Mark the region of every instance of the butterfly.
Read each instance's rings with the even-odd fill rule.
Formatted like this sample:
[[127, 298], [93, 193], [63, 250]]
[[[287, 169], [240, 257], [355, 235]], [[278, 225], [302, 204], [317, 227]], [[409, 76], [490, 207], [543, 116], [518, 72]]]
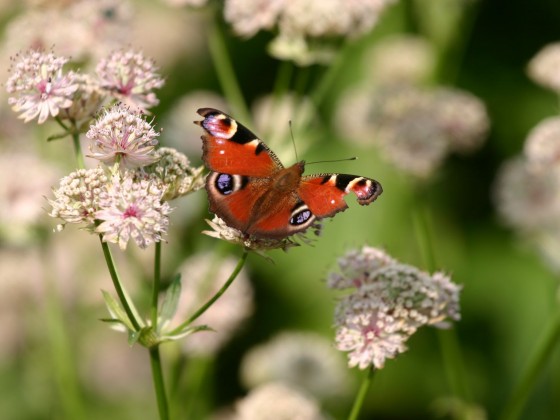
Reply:
[[304, 231], [322, 218], [331, 217], [347, 208], [344, 196], [351, 192], [355, 194], [360, 205], [370, 205], [382, 192], [381, 184], [373, 179], [354, 175], [330, 173], [303, 175], [306, 162], [300, 161], [289, 167], [284, 167], [276, 155], [252, 132], [227, 114], [213, 108], [201, 108], [196, 112], [205, 119], [194, 122], [202, 127], [205, 132], [202, 137], [203, 145], [203, 160], [210, 172], [206, 180], [206, 185], [210, 211], [225, 221], [227, 225], [255, 238], [272, 239], [282, 239], [299, 232]]

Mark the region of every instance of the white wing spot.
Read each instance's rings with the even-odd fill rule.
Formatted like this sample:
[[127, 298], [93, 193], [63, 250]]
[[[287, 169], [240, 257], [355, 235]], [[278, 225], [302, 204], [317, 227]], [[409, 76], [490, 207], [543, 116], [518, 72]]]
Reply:
[[225, 151], [224, 150], [220, 150], [219, 153], [220, 155], [224, 155], [225, 153]]

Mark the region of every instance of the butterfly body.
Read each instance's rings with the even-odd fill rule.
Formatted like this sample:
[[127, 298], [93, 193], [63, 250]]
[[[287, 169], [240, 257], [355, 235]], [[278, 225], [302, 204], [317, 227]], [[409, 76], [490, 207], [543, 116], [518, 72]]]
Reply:
[[205, 119], [197, 122], [206, 132], [203, 136], [203, 159], [207, 167], [212, 171], [208, 176], [206, 182], [210, 210], [224, 220], [228, 226], [235, 228], [246, 234], [259, 238], [281, 239], [309, 228], [318, 218], [331, 217], [348, 207], [343, 197], [351, 191], [357, 195], [359, 204], [366, 205], [374, 201], [382, 192], [381, 185], [373, 179], [352, 175], [326, 173], [303, 176], [306, 162], [300, 161], [289, 167], [285, 168], [273, 152], [248, 129], [220, 111], [209, 108], [203, 108], [196, 111]]

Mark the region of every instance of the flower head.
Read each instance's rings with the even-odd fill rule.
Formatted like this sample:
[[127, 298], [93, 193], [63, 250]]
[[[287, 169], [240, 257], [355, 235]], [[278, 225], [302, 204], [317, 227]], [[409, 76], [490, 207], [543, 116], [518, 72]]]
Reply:
[[276, 0], [272, 1], [254, 0], [228, 0], [225, 4], [225, 19], [230, 23], [237, 34], [248, 37], [263, 29], [270, 30], [277, 28], [279, 33], [270, 45], [270, 53], [277, 58], [293, 60], [300, 65], [307, 65], [319, 62], [327, 62], [332, 59], [334, 50], [332, 46], [332, 39], [363, 34], [374, 27], [382, 11], [395, 0], [363, 0], [355, 1], [333, 0]]
[[109, 165], [117, 162], [125, 168], [132, 168], [145, 166], [156, 162], [158, 158], [154, 155], [154, 149], [158, 142], [156, 138], [159, 135], [148, 122], [143, 119], [139, 113], [133, 112], [121, 105], [115, 105], [92, 125], [85, 136], [91, 141], [90, 150], [93, 153], [89, 156]]
[[149, 180], [135, 182], [131, 172], [126, 172], [123, 176], [119, 173], [115, 174], [107, 185], [106, 189], [101, 192], [99, 199], [99, 210], [95, 212], [95, 218], [101, 222], [94, 231], [102, 235], [103, 241], [117, 243], [121, 249], [125, 250], [129, 240], [133, 239], [140, 248], [145, 248], [155, 242], [160, 242], [168, 227], [168, 216], [171, 211], [169, 204], [162, 201], [164, 191], [159, 184]]
[[280, 382], [273, 382], [261, 386], [253, 390], [243, 399], [236, 404], [236, 412], [239, 419], [248, 420], [320, 420], [327, 419], [321, 413], [318, 403], [314, 400], [300, 392], [292, 386], [287, 385]]
[[203, 166], [196, 168], [191, 167], [187, 156], [172, 148], [162, 147], [154, 151], [154, 158], [157, 161], [151, 165], [145, 167], [136, 173], [139, 177], [143, 177], [153, 175], [161, 182], [165, 190], [163, 200], [168, 201], [188, 194], [204, 187], [204, 183]]
[[318, 334], [303, 332], [283, 332], [268, 342], [253, 348], [244, 356], [241, 367], [241, 375], [246, 387], [253, 388], [268, 382], [280, 381], [303, 390], [318, 398], [324, 398], [338, 396], [344, 393], [348, 386], [347, 369], [339, 352], [334, 349], [330, 340]]
[[80, 169], [61, 179], [59, 187], [53, 191], [55, 199], [48, 201], [52, 208], [49, 216], [62, 219], [64, 223], [84, 224], [87, 229], [93, 230], [95, 223], [95, 215], [99, 207], [99, 197], [102, 191], [106, 186], [108, 179], [102, 167], [93, 169]]
[[78, 87], [73, 72], [63, 73], [63, 66], [69, 60], [64, 57], [58, 57], [53, 54], [39, 51], [29, 51], [15, 56], [11, 70], [12, 74], [8, 80], [6, 86], [7, 91], [10, 95], [8, 102], [15, 112], [21, 113], [19, 117], [27, 122], [37, 118], [39, 124], [45, 122], [49, 116], [53, 117], [57, 116], [62, 108], [69, 108], [72, 104], [72, 98]]
[[[229, 227], [223, 220], [216, 216], [212, 221], [206, 220], [212, 230], [208, 231], [203, 231], [202, 233], [212, 237], [224, 240], [237, 245], [241, 245], [245, 248], [256, 252], [260, 254], [265, 250], [280, 249], [286, 250], [292, 247], [301, 245], [297, 241], [298, 238], [303, 242], [310, 242], [303, 232], [281, 239], [274, 239], [258, 238], [246, 235], [242, 232], [234, 228]], [[312, 226], [315, 230], [316, 235], [320, 230], [321, 226], [318, 222]]]
[[540, 50], [530, 61], [528, 67], [528, 74], [537, 83], [556, 92], [560, 92], [560, 42], [556, 42], [547, 45]]
[[61, 110], [60, 117], [64, 119], [70, 119], [76, 121], [93, 118], [99, 110], [106, 96], [104, 92], [100, 89], [98, 81], [95, 78], [88, 74], [76, 74], [74, 80], [77, 86], [77, 88], [72, 97], [72, 105], [69, 107]]
[[157, 72], [158, 70], [153, 61], [145, 57], [141, 52], [118, 50], [112, 53], [106, 58], [101, 60], [97, 66], [96, 71], [100, 81], [101, 87], [107, 91], [113, 97], [132, 107], [138, 108], [144, 111], [160, 103], [153, 90], [163, 87], [164, 81]]
[[[386, 359], [392, 358], [406, 350], [405, 342], [420, 327], [425, 325], [446, 326], [445, 319], [459, 320], [460, 316], [458, 302], [460, 287], [452, 283], [449, 277], [439, 272], [430, 275], [414, 267], [391, 260], [381, 250], [371, 259], [372, 249], [366, 246], [363, 250], [368, 256], [363, 260], [356, 258], [355, 252], [350, 252], [348, 260], [342, 258], [339, 262], [341, 269], [340, 276], [348, 278], [344, 283], [356, 285], [354, 290], [340, 300], [335, 312], [336, 346], [339, 350], [348, 352], [350, 367], [358, 366], [361, 370], [371, 366], [379, 369], [383, 367]], [[368, 260], [372, 261], [371, 267], [363, 262]]]
[[551, 117], [542, 121], [531, 130], [525, 142], [524, 153], [529, 163], [537, 169], [545, 170], [553, 168], [560, 168], [560, 117]]

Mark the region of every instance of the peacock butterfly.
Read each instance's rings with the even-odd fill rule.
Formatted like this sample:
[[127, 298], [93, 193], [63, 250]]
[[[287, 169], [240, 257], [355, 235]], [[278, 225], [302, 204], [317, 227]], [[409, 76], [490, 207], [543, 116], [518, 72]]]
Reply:
[[372, 179], [354, 175], [326, 173], [302, 176], [306, 162], [300, 161], [285, 169], [276, 155], [252, 132], [232, 118], [219, 110], [208, 108], [201, 108], [196, 112], [205, 119], [195, 122], [205, 130], [203, 137], [203, 161], [211, 171], [206, 181], [210, 211], [225, 221], [227, 225], [256, 238], [282, 239], [298, 232], [304, 231], [319, 219], [332, 216], [348, 207], [343, 197], [350, 192], [354, 192], [360, 205], [369, 205], [383, 192], [380, 183]]

